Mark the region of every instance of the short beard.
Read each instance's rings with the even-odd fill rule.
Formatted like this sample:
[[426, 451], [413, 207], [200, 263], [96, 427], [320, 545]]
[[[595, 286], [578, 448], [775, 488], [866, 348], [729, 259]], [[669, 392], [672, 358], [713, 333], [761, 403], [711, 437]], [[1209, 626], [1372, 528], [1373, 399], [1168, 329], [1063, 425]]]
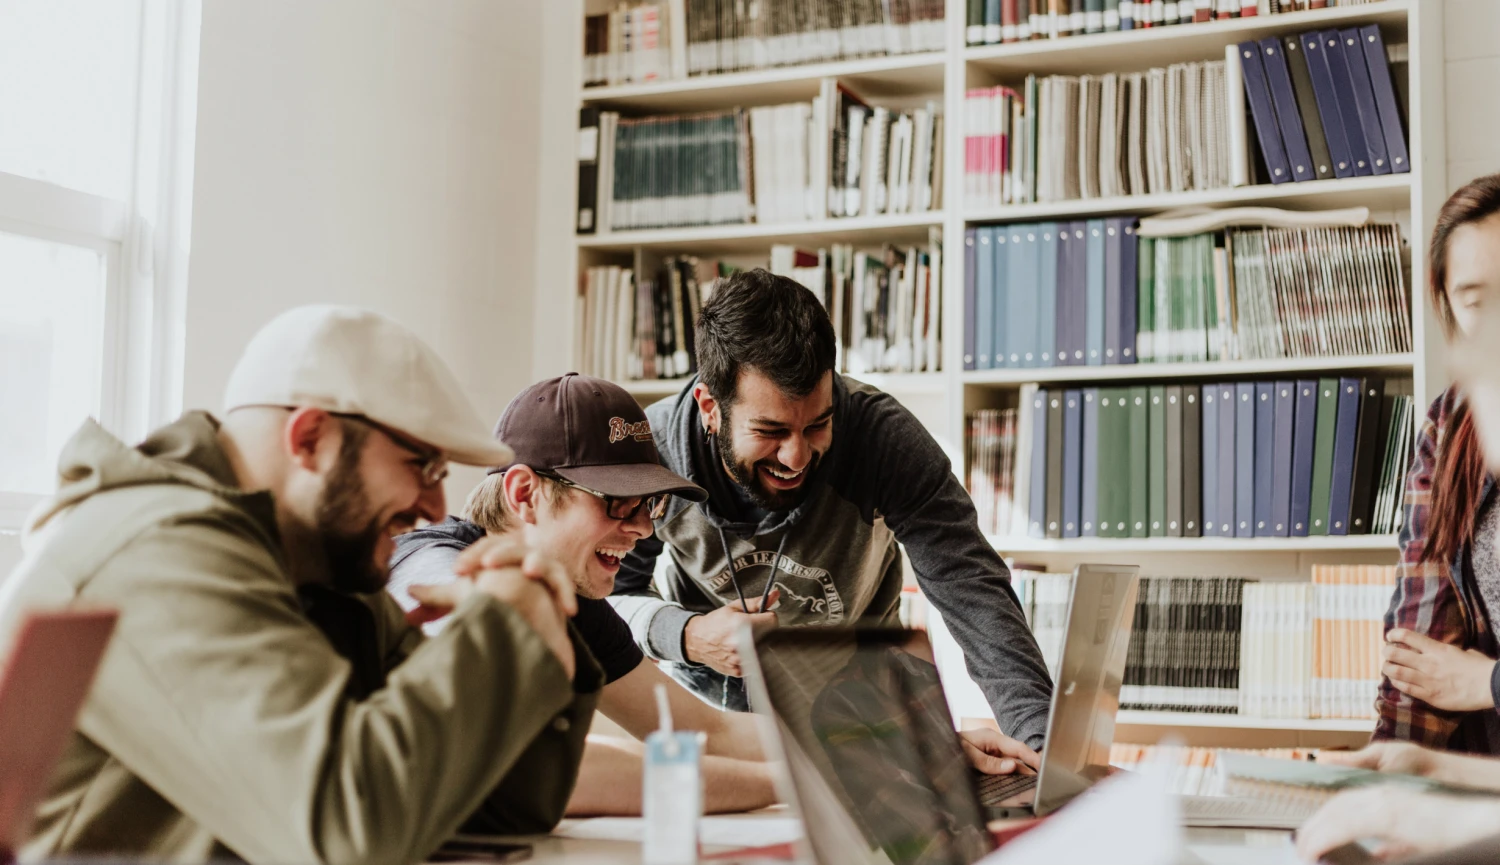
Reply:
[[381, 590], [390, 578], [387, 563], [376, 561], [376, 551], [382, 531], [377, 517], [366, 516], [368, 502], [359, 466], [366, 430], [351, 424], [344, 424], [344, 435], [337, 461], [319, 495], [315, 513], [315, 526], [325, 559], [331, 588], [348, 593], [369, 593]]
[[[759, 507], [767, 511], [780, 512], [792, 510], [805, 500], [811, 485], [811, 477], [819, 465], [821, 454], [815, 452], [809, 464], [804, 470], [803, 483], [793, 490], [772, 490], [765, 487], [758, 474], [756, 464], [741, 460], [734, 450], [728, 411], [723, 411], [719, 428], [714, 434], [720, 457], [730, 476], [747, 496]], [[763, 463], [781, 468], [781, 463], [767, 460]]]

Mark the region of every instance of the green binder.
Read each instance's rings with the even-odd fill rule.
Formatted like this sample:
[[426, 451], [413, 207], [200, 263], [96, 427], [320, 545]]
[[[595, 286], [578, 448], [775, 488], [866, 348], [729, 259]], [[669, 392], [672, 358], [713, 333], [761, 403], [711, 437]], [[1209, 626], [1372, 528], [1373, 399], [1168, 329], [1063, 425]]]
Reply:
[[1147, 410], [1148, 420], [1148, 444], [1149, 450], [1147, 462], [1148, 482], [1148, 498], [1147, 509], [1148, 517], [1147, 532], [1150, 537], [1166, 537], [1165, 499], [1166, 495], [1166, 443], [1165, 426], [1166, 408], [1165, 387], [1161, 385], [1150, 386]]
[[1137, 268], [1138, 272], [1137, 301], [1137, 363], [1155, 362], [1157, 349], [1154, 343], [1156, 325], [1154, 299], [1155, 286], [1154, 281], [1154, 246], [1157, 241], [1153, 238], [1140, 237], [1138, 241]]
[[1318, 381], [1317, 406], [1314, 439], [1309, 535], [1329, 535], [1328, 523], [1336, 420], [1339, 391], [1339, 381], [1335, 378], [1325, 378]]
[[1130, 537], [1129, 514], [1130, 471], [1128, 390], [1121, 388], [1099, 390], [1098, 427], [1098, 533], [1100, 537]]
[[1130, 537], [1148, 537], [1148, 461], [1149, 457], [1148, 438], [1148, 389], [1144, 387], [1134, 387], [1129, 389], [1127, 410], [1129, 414], [1129, 519]]

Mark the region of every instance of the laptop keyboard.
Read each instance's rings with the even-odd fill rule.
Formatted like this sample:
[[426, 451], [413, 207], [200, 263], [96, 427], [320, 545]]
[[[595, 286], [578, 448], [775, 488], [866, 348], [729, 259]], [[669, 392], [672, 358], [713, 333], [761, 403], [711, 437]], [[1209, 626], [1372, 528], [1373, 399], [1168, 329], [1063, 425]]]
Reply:
[[994, 806], [1015, 795], [1032, 788], [1036, 785], [1037, 776], [1018, 774], [1000, 775], [980, 774], [977, 781], [977, 792], [981, 805]]

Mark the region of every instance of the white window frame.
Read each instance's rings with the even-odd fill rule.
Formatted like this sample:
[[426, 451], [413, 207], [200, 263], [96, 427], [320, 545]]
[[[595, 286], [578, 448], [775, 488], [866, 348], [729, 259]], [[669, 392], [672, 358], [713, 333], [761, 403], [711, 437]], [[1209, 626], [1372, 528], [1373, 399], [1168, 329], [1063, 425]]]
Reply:
[[[182, 406], [184, 336], [196, 112], [201, 0], [142, 0], [138, 84], [135, 100], [136, 132], [132, 146], [133, 182], [126, 200], [99, 196], [0, 171], [0, 232], [93, 249], [104, 255], [107, 271], [99, 423], [130, 443], [179, 414]], [[44, 496], [0, 488], [0, 532], [21, 529], [27, 515]]]

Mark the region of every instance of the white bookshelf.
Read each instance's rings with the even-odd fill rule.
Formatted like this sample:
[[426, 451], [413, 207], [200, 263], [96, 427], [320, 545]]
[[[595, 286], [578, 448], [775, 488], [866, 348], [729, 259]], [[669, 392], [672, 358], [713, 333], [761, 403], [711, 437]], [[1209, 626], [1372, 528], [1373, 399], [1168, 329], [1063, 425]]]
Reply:
[[[868, 376], [862, 378], [900, 398], [923, 421], [963, 472], [965, 416], [977, 409], [1012, 406], [1023, 383], [1199, 380], [1269, 375], [1306, 377], [1363, 371], [1411, 376], [1418, 420], [1444, 383], [1440, 330], [1425, 300], [1426, 244], [1436, 212], [1446, 195], [1444, 117], [1443, 4], [1424, 0], [1384, 0], [1359, 6], [973, 48], [964, 44], [966, 0], [947, 0], [947, 51], [862, 59], [612, 87], [581, 88], [581, 62], [571, 90], [578, 108], [588, 104], [632, 114], [673, 113], [810, 100], [824, 77], [835, 76], [879, 104], [904, 105], [925, 99], [940, 100], [945, 114], [945, 184], [940, 212], [770, 225], [755, 224], [621, 232], [575, 237], [563, 277], [538, 290], [566, 292], [566, 314], [576, 319], [581, 305], [574, 288], [584, 268], [601, 263], [633, 263], [676, 252], [764, 262], [773, 243], [794, 243], [804, 247], [925, 243], [929, 228], [940, 226], [945, 237], [942, 373]], [[1017, 370], [962, 371], [964, 230], [971, 224], [1089, 217], [1107, 214], [1148, 215], [1185, 207], [1261, 205], [1301, 209], [1361, 206], [1401, 223], [1409, 248], [1414, 350], [1408, 354]], [[963, 199], [964, 101], [967, 88], [1020, 83], [1026, 74], [1083, 74], [1137, 71], [1184, 61], [1223, 60], [1226, 45], [1275, 34], [1380, 23], [1388, 44], [1408, 43], [1408, 140], [1412, 169], [1409, 174], [992, 208], [965, 206]], [[1345, 561], [1394, 563], [1397, 549], [1393, 535], [1272, 539], [991, 539], [1002, 554], [1061, 569], [1101, 557], [1141, 565], [1146, 574], [1225, 573], [1307, 579], [1311, 564]], [[1234, 745], [1354, 743], [1372, 727], [1368, 721], [1255, 719], [1201, 714], [1121, 712], [1120, 725], [1143, 735], [1175, 730], [1187, 739]], [[682, 381], [621, 383], [645, 403], [679, 391]], [[581, 21], [582, 14], [611, 6], [607, 0], [575, 0]], [[576, 174], [561, 187], [572, 201]]]

